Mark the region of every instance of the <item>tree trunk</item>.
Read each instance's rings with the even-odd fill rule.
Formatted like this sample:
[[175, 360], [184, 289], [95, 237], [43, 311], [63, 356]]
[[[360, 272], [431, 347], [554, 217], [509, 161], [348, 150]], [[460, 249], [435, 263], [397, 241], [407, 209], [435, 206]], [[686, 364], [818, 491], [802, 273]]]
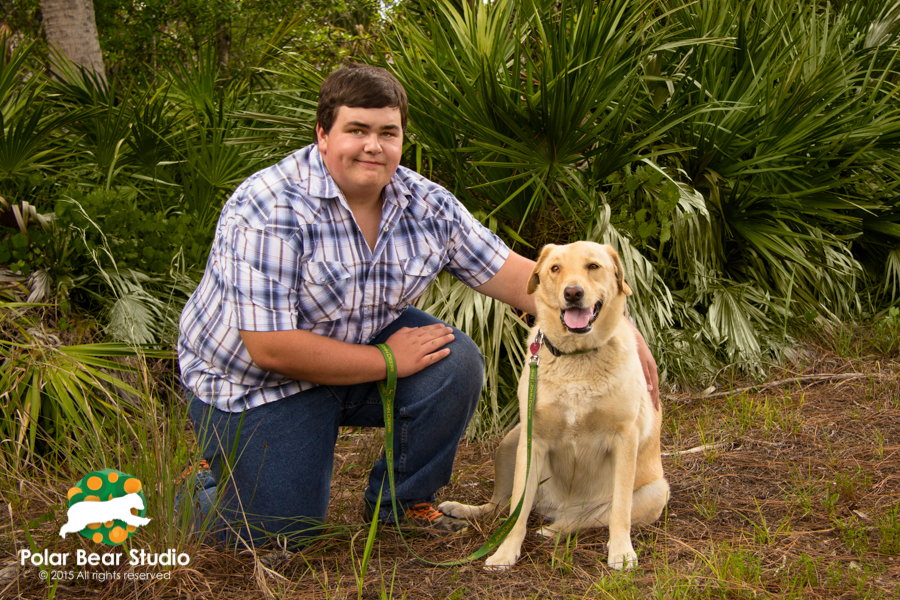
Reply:
[[41, 0], [44, 27], [49, 46], [59, 51], [71, 62], [94, 71], [105, 80], [104, 65], [99, 43], [92, 0]]
[[226, 67], [229, 61], [230, 56], [231, 36], [229, 28], [226, 23], [217, 23], [216, 38], [216, 46], [217, 62], [219, 67], [222, 68]]

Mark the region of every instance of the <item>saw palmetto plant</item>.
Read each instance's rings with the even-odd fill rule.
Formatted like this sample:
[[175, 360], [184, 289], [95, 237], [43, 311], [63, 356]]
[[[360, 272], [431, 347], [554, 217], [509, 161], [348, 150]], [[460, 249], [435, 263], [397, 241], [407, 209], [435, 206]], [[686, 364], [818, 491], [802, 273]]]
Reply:
[[131, 419], [142, 410], [139, 392], [128, 376], [140, 373], [137, 368], [123, 360], [129, 357], [171, 358], [171, 351], [114, 343], [68, 345], [34, 321], [33, 309], [41, 305], [3, 303], [0, 323], [6, 339], [0, 340], [0, 396], [3, 448], [0, 452], [0, 466], [18, 469], [27, 463], [34, 463], [38, 456], [52, 448], [64, 448], [71, 452], [81, 443], [78, 436], [88, 436], [93, 440], [114, 439], [115, 428], [129, 428]]
[[[446, 3], [396, 21], [387, 65], [406, 86], [410, 99], [413, 138], [432, 173], [474, 210], [483, 210], [500, 221], [500, 231], [527, 253], [530, 246], [588, 237], [612, 243], [624, 257], [636, 291], [631, 311], [670, 375], [683, 376], [703, 365], [736, 364], [751, 370], [779, 358], [790, 337], [786, 323], [797, 316], [850, 320], [874, 309], [869, 291], [876, 288], [883, 303], [896, 278], [890, 258], [898, 247], [898, 158], [900, 57], [894, 11], [854, 2], [839, 10], [820, 3], [772, 0], [707, 2], [656, 1], [536, 2]], [[639, 175], [648, 168], [659, 170], [666, 179]]]

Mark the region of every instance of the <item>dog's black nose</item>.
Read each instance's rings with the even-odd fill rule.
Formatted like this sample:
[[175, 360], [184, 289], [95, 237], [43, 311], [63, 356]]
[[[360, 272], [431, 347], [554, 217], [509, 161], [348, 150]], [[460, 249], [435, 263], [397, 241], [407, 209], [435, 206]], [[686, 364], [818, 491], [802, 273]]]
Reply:
[[580, 302], [584, 295], [584, 292], [582, 288], [577, 286], [570, 286], [565, 288], [564, 292], [564, 296], [567, 302], [571, 303], [575, 303]]

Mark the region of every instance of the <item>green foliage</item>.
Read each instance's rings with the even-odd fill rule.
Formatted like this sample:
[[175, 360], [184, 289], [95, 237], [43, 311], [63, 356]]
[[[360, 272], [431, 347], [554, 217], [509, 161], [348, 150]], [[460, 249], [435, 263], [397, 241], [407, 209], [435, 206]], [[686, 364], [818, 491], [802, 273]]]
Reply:
[[897, 49], [860, 49], [846, 17], [818, 11], [812, 3], [795, 10], [779, 3], [756, 2], [708, 13], [691, 7], [673, 13], [689, 35], [715, 34], [733, 39], [733, 44], [702, 45], [689, 55], [670, 57], [684, 75], [675, 79], [667, 107], [710, 105], [716, 109], [690, 118], [672, 131], [673, 139], [693, 149], [672, 156], [706, 198], [713, 221], [713, 234], [722, 240], [722, 274], [737, 282], [747, 281], [782, 298], [792, 296], [792, 302], [840, 317], [859, 310], [845, 289], [856, 289], [860, 268], [849, 252], [846, 235], [858, 235], [860, 223], [856, 210], [881, 210], [876, 194], [848, 190], [865, 173], [874, 174], [875, 162], [893, 155], [892, 144], [881, 142], [897, 134], [896, 112], [886, 108], [896, 101], [897, 86], [873, 74], [873, 70], [893, 68]]
[[607, 184], [619, 189], [609, 195], [610, 204], [617, 207], [618, 211], [612, 221], [612, 225], [633, 240], [637, 248], [642, 249], [651, 244], [665, 244], [671, 240], [673, 224], [672, 217], [681, 195], [677, 184], [668, 178], [660, 171], [641, 164], [632, 172], [631, 165], [626, 165], [620, 173], [616, 173], [607, 178]]
[[[253, 77], [224, 78], [212, 52], [170, 73], [169, 80], [157, 88], [108, 82], [72, 65], [60, 67], [52, 79], [28, 69], [34, 53], [29, 45], [4, 55], [0, 83], [0, 166], [7, 176], [0, 179], [0, 210], [7, 225], [15, 212], [18, 229], [3, 229], [0, 235], [0, 260], [18, 274], [43, 273], [63, 311], [69, 311], [70, 301], [104, 319], [103, 329], [114, 339], [135, 343], [174, 341], [181, 304], [191, 289], [206, 261], [218, 211], [231, 191], [259, 166], [260, 157], [254, 144], [237, 144], [246, 134], [248, 121], [233, 118], [233, 111], [253, 106]], [[27, 101], [40, 95], [42, 102]]]
[[0, 341], [0, 386], [4, 391], [0, 399], [2, 438], [5, 442], [0, 453], [0, 465], [17, 469], [36, 454], [54, 447], [63, 447], [70, 451], [78, 446], [77, 432], [96, 435], [116, 426], [116, 416], [128, 418], [139, 410], [125, 398], [138, 392], [124, 378], [135, 369], [115, 359], [142, 354], [146, 356], [170, 357], [169, 351], [144, 350], [119, 344], [64, 345], [53, 335], [41, 331], [23, 310], [29, 307], [6, 303], [0, 307], [0, 325], [10, 338]]
[[[93, 0], [100, 45], [110, 74], [146, 82], [153, 80], [153, 73], [196, 56], [203, 46], [211, 43], [216, 49], [216, 60], [231, 74], [251, 71], [256, 65], [257, 57], [268, 50], [269, 34], [285, 22], [293, 22], [283, 49], [305, 54], [317, 62], [331, 63], [346, 54], [369, 46], [380, 26], [381, 4], [370, 0], [356, 2], [316, 0], [300, 4], [283, 0], [188, 0], [177, 2], [150, 0], [138, 3], [119, 0]], [[13, 32], [35, 39], [41, 39], [42, 14], [39, 0], [2, 0], [0, 4], [7, 24]]]
[[212, 229], [227, 198], [239, 184], [261, 166], [246, 150], [242, 151], [235, 138], [239, 138], [240, 124], [225, 115], [223, 106], [217, 110], [196, 114], [196, 128], [182, 130], [179, 142], [179, 153], [182, 158], [181, 164], [183, 197], [186, 209], [196, 215], [199, 225], [208, 231]]
[[74, 251], [70, 244], [71, 239], [67, 232], [60, 230], [53, 216], [38, 213], [35, 207], [26, 202], [16, 205], [10, 205], [0, 198], [0, 210], [15, 218], [16, 228], [0, 226], [0, 264], [6, 265], [11, 273], [28, 278], [30, 285], [28, 301], [44, 302], [51, 293], [51, 287], [56, 286], [59, 308], [65, 313], [69, 312], [68, 292], [72, 282], [71, 260]]
[[526, 359], [523, 341], [525, 329], [524, 322], [505, 304], [476, 292], [445, 273], [442, 273], [417, 304], [419, 308], [456, 327], [468, 335], [479, 347], [485, 359], [485, 381], [478, 410], [470, 423], [467, 435], [473, 438], [485, 438], [498, 435], [519, 417], [517, 397], [518, 380]]
[[532, 247], [584, 238], [610, 242], [628, 259], [625, 269], [637, 290], [629, 306], [667, 375], [676, 378], [714, 372], [727, 363], [752, 372], [779, 358], [790, 343], [788, 323], [809, 312], [834, 320], [856, 319], [900, 298], [898, 189], [900, 124], [900, 48], [895, 42], [896, 14], [853, 3], [837, 10], [821, 3], [765, 0], [692, 3], [673, 1], [592, 3], [588, 1], [461, 4], [439, 0], [395, 21], [387, 65], [405, 85], [410, 98], [411, 132], [421, 164], [472, 208], [496, 216], [507, 239]]
[[43, 78], [30, 75], [35, 43], [19, 45], [10, 51], [6, 51], [7, 39], [5, 35], [0, 34], [0, 72], [0, 196], [13, 203], [21, 201], [34, 201], [34, 197], [46, 186], [45, 178], [52, 180], [51, 170], [68, 155], [65, 146], [58, 143], [60, 129], [69, 126], [77, 120], [77, 115], [57, 113], [51, 110], [48, 102], [44, 99], [45, 83]]
[[[134, 348], [119, 352], [113, 344], [61, 347], [75, 359], [65, 366], [88, 367], [84, 373], [58, 373], [49, 369], [42, 397], [51, 402], [57, 400], [51, 382], [77, 383], [72, 398], [83, 392], [92, 413], [70, 421], [67, 413], [58, 414], [60, 421], [55, 431], [44, 430], [44, 416], [36, 434], [38, 451], [20, 459], [15, 456], [16, 443], [9, 438], [0, 449], [0, 477], [6, 490], [13, 489], [23, 481], [40, 482], [40, 502], [49, 508], [34, 519], [34, 497], [18, 494], [13, 497], [9, 510], [28, 519], [23, 525], [26, 538], [35, 551], [48, 547], [53, 551], [74, 553], [79, 542], [70, 537], [63, 542], [58, 536], [59, 527], [65, 522], [66, 490], [82, 476], [102, 466], [117, 469], [135, 476], [154, 492], [147, 494], [148, 512], [154, 516], [149, 524], [141, 528], [141, 543], [150, 548], [174, 548], [195, 557], [199, 556], [200, 536], [192, 535], [191, 511], [175, 511], [175, 498], [180, 493], [190, 495], [190, 490], [176, 484], [184, 465], [196, 458], [190, 436], [185, 433], [190, 430], [187, 405], [180, 402], [170, 402], [173, 392], [169, 381], [152, 370], [158, 363], [151, 352], [135, 355]], [[93, 363], [102, 363], [98, 357], [111, 357], [98, 369], [113, 381], [127, 382], [129, 391], [103, 380], [92, 380]], [[98, 406], [98, 397], [111, 403], [111, 410]], [[196, 477], [192, 474], [184, 485], [190, 486]]]
[[873, 344], [876, 350], [885, 355], [889, 355], [897, 353], [900, 349], [900, 309], [896, 306], [891, 306], [883, 317], [876, 320], [874, 327], [874, 337]]
[[[375, 539], [376, 540], [379, 523], [379, 518], [372, 518], [369, 528], [368, 535], [365, 542], [363, 554], [359, 560], [359, 568], [357, 571], [357, 560], [355, 556], [354, 543], [355, 538], [358, 534], [351, 538], [350, 547], [350, 551], [353, 558], [352, 564], [354, 577], [357, 584], [358, 599], [362, 600], [365, 585], [364, 584], [368, 563], [371, 558]], [[379, 492], [372, 515], [378, 516], [382, 498], [383, 487]]]
[[844, 544], [852, 553], [858, 557], [864, 557], [870, 550], [867, 529], [860, 524], [857, 518], [853, 517], [846, 519], [835, 519], [834, 524], [839, 535]]
[[[73, 228], [83, 232], [77, 243], [81, 253], [87, 255], [88, 247], [95, 248], [108, 243], [117, 267], [155, 274], [166, 274], [176, 257], [195, 268], [204, 265], [212, 238], [210, 229], [199, 227], [194, 213], [180, 212], [149, 211], [139, 206], [137, 190], [129, 187], [109, 190], [96, 190], [85, 194], [75, 191], [70, 200], [57, 203], [56, 214], [60, 227]], [[111, 257], [104, 257], [101, 267], [112, 268]]]
[[900, 555], [900, 505], [893, 500], [891, 505], [886, 512], [878, 517], [876, 527], [879, 533], [880, 538], [878, 548], [881, 553], [895, 556]]
[[8, 266], [12, 272], [24, 275], [31, 275], [31, 265], [46, 263], [41, 253], [41, 249], [45, 247], [50, 237], [46, 232], [37, 232], [33, 234], [24, 233], [8, 228], [1, 228], [0, 232], [6, 229], [6, 235], [0, 234], [0, 263]]
[[597, 205], [593, 182], [601, 181], [635, 160], [638, 152], [663, 133], [663, 129], [635, 132], [628, 121], [644, 102], [639, 74], [642, 61], [660, 48], [663, 30], [654, 19], [645, 19], [653, 3], [617, 0], [596, 11], [590, 2], [549, 3], [539, 2], [520, 5], [513, 2], [479, 3], [458, 8], [450, 2], [438, 2], [418, 20], [408, 17], [395, 21], [396, 33], [387, 39], [392, 51], [389, 66], [406, 86], [416, 141], [423, 144], [439, 178], [444, 175], [449, 188], [471, 207], [498, 216], [501, 224], [527, 239], [536, 237], [539, 217], [555, 210], [565, 219], [590, 219]]

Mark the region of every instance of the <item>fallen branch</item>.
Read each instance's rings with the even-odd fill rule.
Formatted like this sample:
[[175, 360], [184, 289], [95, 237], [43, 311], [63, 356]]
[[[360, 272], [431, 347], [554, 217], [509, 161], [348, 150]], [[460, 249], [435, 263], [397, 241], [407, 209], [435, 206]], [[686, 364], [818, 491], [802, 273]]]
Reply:
[[782, 443], [765, 441], [752, 438], [741, 437], [734, 441], [730, 442], [726, 441], [702, 445], [685, 450], [678, 450], [660, 453], [664, 457], [672, 457], [682, 455], [693, 454], [710, 451], [735, 450], [743, 449], [744, 444], [754, 444], [781, 448], [784, 444]]
[[844, 381], [863, 378], [882, 378], [886, 376], [882, 374], [852, 373], [846, 374], [826, 374], [802, 376], [781, 380], [763, 383], [727, 391], [708, 394], [703, 394], [681, 398], [670, 394], [666, 399], [681, 402], [689, 402], [697, 400], [716, 399], [736, 395], [745, 392], [772, 388], [797, 383], [814, 383]]
[[713, 444], [707, 444], [684, 450], [660, 453], [662, 457], [668, 457], [699, 453], [708, 451], [712, 451], [730, 449], [735, 445], [730, 442], [720, 442]]

